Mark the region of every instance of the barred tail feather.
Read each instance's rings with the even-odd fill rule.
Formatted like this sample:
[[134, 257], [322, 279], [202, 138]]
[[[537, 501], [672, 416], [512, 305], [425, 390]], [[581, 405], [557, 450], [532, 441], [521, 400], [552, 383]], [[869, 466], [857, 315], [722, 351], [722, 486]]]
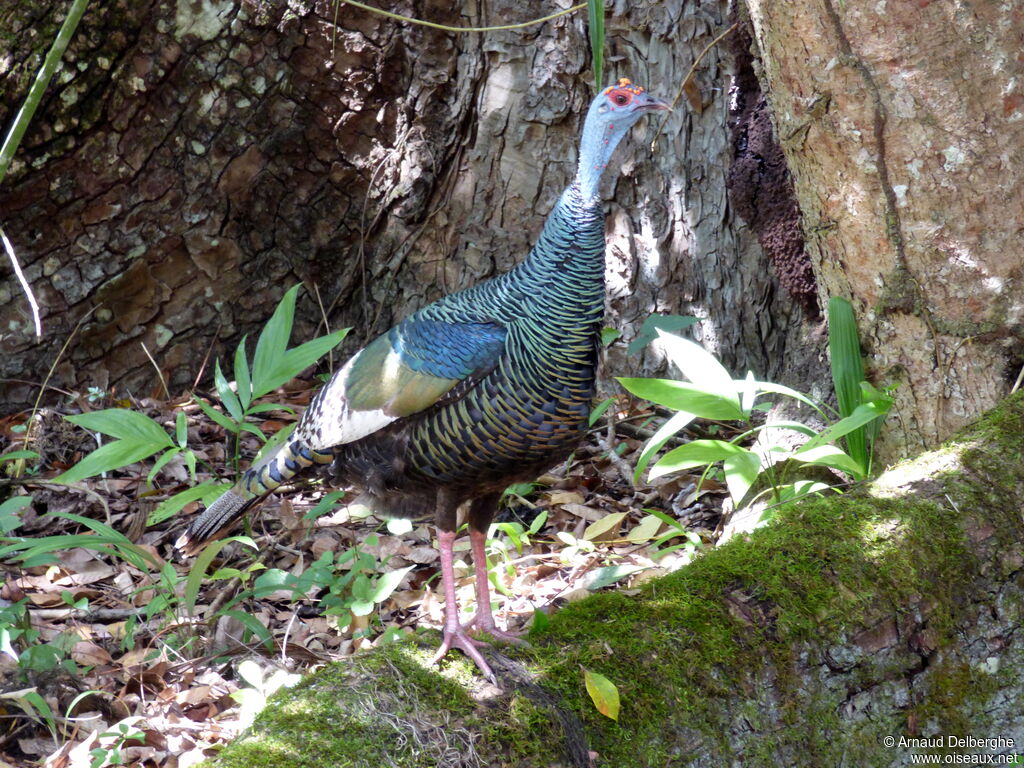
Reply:
[[293, 438], [276, 452], [245, 472], [241, 480], [200, 514], [177, 541], [174, 546], [186, 555], [193, 555], [208, 542], [218, 537], [256, 502], [304, 469], [314, 464], [326, 464], [333, 460], [333, 453], [314, 450], [301, 440]]
[[185, 533], [176, 542], [174, 546], [188, 556], [194, 555], [208, 542], [215, 539], [250, 508], [260, 497], [245, 498], [229, 489], [204, 511], [189, 526]]

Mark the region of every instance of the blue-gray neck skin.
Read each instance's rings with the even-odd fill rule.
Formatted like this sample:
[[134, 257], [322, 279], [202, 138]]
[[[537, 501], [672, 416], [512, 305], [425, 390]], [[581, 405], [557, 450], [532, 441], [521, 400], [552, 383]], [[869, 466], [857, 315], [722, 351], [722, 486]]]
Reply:
[[632, 125], [636, 122], [636, 118], [629, 120], [625, 114], [609, 121], [606, 115], [609, 106], [605, 100], [599, 99], [592, 104], [585, 122], [581, 142], [578, 169], [576, 178], [584, 201], [589, 202], [597, 197], [600, 180], [616, 147]]

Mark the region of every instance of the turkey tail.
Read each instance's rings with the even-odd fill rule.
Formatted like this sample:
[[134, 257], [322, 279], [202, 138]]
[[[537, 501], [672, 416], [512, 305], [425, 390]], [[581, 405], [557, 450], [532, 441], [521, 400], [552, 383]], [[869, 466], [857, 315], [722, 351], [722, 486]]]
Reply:
[[299, 438], [293, 438], [273, 454], [245, 472], [239, 481], [198, 516], [176, 542], [174, 546], [188, 556], [195, 554], [207, 543], [221, 536], [230, 526], [259, 500], [304, 469], [314, 464], [327, 464], [333, 460], [333, 453], [314, 450]]
[[201, 513], [189, 526], [185, 533], [176, 542], [174, 546], [188, 556], [196, 554], [204, 545], [220, 536], [232, 523], [246, 512], [261, 497], [243, 498], [233, 489], [227, 491]]

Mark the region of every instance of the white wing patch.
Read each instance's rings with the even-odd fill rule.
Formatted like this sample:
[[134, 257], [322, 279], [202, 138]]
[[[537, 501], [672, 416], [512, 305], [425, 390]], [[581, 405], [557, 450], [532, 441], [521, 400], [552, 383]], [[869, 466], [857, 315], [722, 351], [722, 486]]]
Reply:
[[[349, 371], [363, 352], [362, 350], [348, 360], [345, 364], [316, 395], [304, 413], [296, 429], [296, 435], [314, 450], [322, 451], [332, 447], [356, 441], [386, 426], [396, 420], [397, 416], [386, 414], [383, 409], [365, 410], [353, 410], [349, 407], [345, 384]], [[385, 364], [389, 369], [398, 363], [397, 355], [393, 353], [387, 357]]]

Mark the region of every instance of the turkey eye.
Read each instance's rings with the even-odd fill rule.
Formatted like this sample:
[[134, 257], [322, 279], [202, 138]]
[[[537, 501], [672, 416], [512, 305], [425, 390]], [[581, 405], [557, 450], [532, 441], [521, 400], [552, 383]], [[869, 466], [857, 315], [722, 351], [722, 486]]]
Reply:
[[624, 94], [620, 93], [615, 95], [614, 99], [616, 104], [620, 106], [626, 105], [630, 99]]

